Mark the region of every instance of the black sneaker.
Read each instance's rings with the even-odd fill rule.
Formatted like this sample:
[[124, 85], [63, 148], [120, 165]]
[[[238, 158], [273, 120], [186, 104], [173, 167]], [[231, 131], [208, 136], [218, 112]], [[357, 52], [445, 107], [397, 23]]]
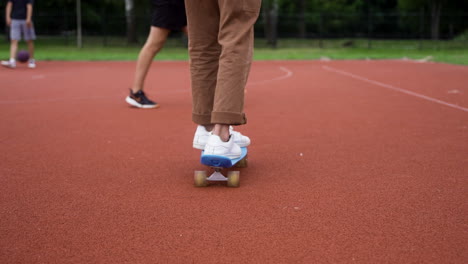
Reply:
[[130, 95], [126, 98], [126, 102], [131, 105], [135, 107], [142, 108], [158, 108], [159, 106], [157, 103], [152, 101], [147, 98], [144, 92], [141, 90], [134, 94], [130, 88]]

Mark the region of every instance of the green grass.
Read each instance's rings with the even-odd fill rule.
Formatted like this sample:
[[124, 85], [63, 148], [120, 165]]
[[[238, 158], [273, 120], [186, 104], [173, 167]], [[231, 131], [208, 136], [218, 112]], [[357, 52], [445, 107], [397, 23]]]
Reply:
[[432, 61], [449, 63], [454, 64], [468, 65], [468, 57], [467, 50], [400, 50], [396, 49], [392, 50], [384, 49], [339, 49], [295, 48], [287, 48], [285, 49], [272, 50], [264, 49], [256, 49], [255, 54], [255, 59], [260, 60], [308, 60], [319, 59], [325, 57], [334, 60], [338, 60], [351, 59], [355, 60], [368, 59], [400, 59], [405, 58], [418, 60], [431, 57]]
[[[374, 40], [370, 43], [372, 48], [368, 49], [369, 41], [364, 39], [344, 40], [311, 40], [281, 39], [276, 49], [269, 48], [263, 40], [257, 40], [254, 58], [256, 60], [314, 60], [326, 57], [334, 60], [351, 59], [399, 59], [403, 58], [420, 59], [431, 57], [433, 61], [464, 65], [468, 65], [468, 45], [466, 41], [455, 42], [451, 41], [412, 41]], [[106, 39], [108, 46], [104, 46], [102, 38], [86, 39], [83, 48], [79, 49], [74, 46], [71, 39], [68, 43], [62, 39], [49, 39], [41, 38], [36, 43], [36, 59], [41, 60], [93, 61], [110, 60], [135, 60], [142, 45], [125, 46], [123, 39]], [[188, 60], [187, 50], [180, 39], [170, 39], [163, 50], [157, 57], [157, 60]], [[8, 58], [8, 43], [2, 42], [0, 46], [0, 58]], [[21, 44], [20, 48], [24, 49], [25, 45]], [[348, 46], [344, 47], [346, 42]]]

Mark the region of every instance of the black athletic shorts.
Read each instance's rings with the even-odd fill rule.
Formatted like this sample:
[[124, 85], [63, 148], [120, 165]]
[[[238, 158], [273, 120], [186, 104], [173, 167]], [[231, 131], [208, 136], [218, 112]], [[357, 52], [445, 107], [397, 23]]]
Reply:
[[152, 26], [163, 28], [171, 30], [180, 30], [187, 25], [187, 21], [186, 16], [184, 2], [183, 0], [152, 0]]

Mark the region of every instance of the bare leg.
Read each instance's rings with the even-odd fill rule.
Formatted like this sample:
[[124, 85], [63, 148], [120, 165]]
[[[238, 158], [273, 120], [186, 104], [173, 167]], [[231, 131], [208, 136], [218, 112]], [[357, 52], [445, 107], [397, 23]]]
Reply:
[[34, 59], [34, 41], [32, 40], [28, 40], [30, 41], [27, 41], [28, 48], [30, 56], [30, 59]]
[[222, 141], [226, 142], [229, 141], [229, 135], [230, 137], [229, 130], [229, 125], [219, 124], [215, 124], [213, 129], [212, 132], [213, 134], [218, 136], [220, 137]]
[[133, 94], [144, 89], [144, 82], [147, 75], [149, 69], [154, 58], [157, 54], [162, 48], [171, 30], [155, 27], [152, 26], [148, 38], [139, 55], [136, 68], [135, 75], [134, 83], [132, 87]]
[[212, 124], [208, 125], [202, 125], [205, 127], [206, 131], [207, 131], [211, 132], [213, 130], [214, 126], [215, 125], [210, 125]]
[[18, 48], [18, 40], [11, 40], [10, 49], [10, 58], [15, 59], [16, 57], [17, 52]]

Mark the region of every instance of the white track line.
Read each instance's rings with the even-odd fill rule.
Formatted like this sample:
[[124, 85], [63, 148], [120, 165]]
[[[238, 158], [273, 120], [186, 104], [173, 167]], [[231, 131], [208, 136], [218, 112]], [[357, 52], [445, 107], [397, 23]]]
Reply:
[[[29, 103], [42, 103], [62, 101], [69, 100], [81, 100], [100, 99], [104, 98], [115, 97], [116, 96], [101, 96], [99, 97], [90, 97], [68, 98], [63, 98], [39, 99], [25, 100], [3, 101], [0, 100], [0, 105], [14, 104]], [[293, 76], [293, 72], [285, 67], [281, 66], [280, 65], [279, 69], [286, 74], [270, 79], [253, 82], [249, 82], [246, 86], [260, 85], [271, 82], [282, 80], [289, 78]], [[176, 89], [178, 90], [161, 91], [160, 93], [168, 94], [185, 92], [189, 92], [191, 89]]]
[[[95, 100], [111, 98], [116, 97], [118, 96], [116, 95], [111, 95], [107, 96], [103, 96], [85, 97], [81, 97], [69, 98], [63, 97], [59, 98], [41, 99], [21, 100], [4, 101], [0, 101], [0, 105], [16, 104], [33, 103], [42, 103], [57, 102], [66, 101], [87, 100]], [[126, 98], [124, 96], [119, 95], [118, 97]]]
[[410, 91], [397, 87], [387, 84], [372, 80], [351, 73], [336, 69], [333, 68], [328, 66], [322, 66], [322, 68], [328, 71], [336, 73], [347, 76], [352, 78], [370, 83], [379, 86], [396, 91], [423, 99], [436, 103], [454, 108], [460, 110], [467, 112], [468, 112], [468, 108], [463, 107], [453, 104], [449, 103], [433, 98], [417, 93]]
[[285, 74], [281, 76], [271, 79], [258, 81], [256, 82], [251, 82], [246, 85], [249, 86], [250, 86], [263, 84], [276, 81], [283, 80], [291, 77], [292, 75], [293, 77], [293, 72], [285, 67], [281, 66], [280, 65], [279, 69], [284, 72], [285, 72]]
[[[292, 75], [293, 77], [293, 72], [287, 68], [282, 66], [279, 67], [279, 68], [282, 72], [286, 73], [282, 75], [271, 79], [256, 81], [247, 83], [246, 87], [257, 85], [259, 85], [272, 82], [286, 79], [291, 77]], [[188, 89], [178, 89], [176, 90], [171, 90], [161, 91], [160, 93], [168, 94], [185, 92], [189, 92], [192, 90]]]

